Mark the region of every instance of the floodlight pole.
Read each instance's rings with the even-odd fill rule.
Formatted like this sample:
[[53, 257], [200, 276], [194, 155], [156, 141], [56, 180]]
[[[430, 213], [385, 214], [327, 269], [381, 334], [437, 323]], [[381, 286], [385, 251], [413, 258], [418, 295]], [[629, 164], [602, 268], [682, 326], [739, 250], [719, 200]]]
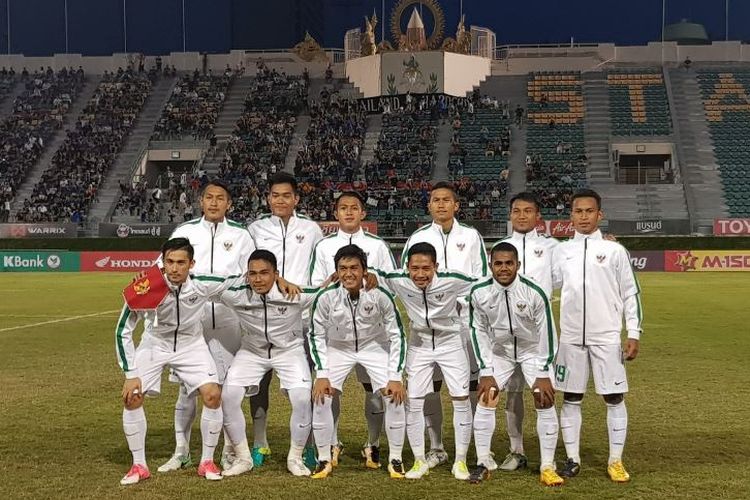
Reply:
[[123, 26], [124, 48], [124, 52], [127, 53], [127, 30], [126, 9], [126, 0], [123, 0]]
[[64, 12], [65, 34], [65, 53], [68, 54], [69, 52], [69, 47], [68, 24], [68, 4], [67, 0], [65, 0], [64, 5]]
[[182, 0], [182, 35], [183, 49], [183, 53], [186, 52], [186, 35], [185, 4], [185, 0]]
[[381, 0], [381, 19], [380, 21], [381, 25], [381, 43], [386, 41], [385, 40], [385, 0]]
[[666, 0], [662, 0], [662, 18], [661, 41], [661, 59], [662, 67], [664, 64], [664, 52], [665, 34], [665, 30]]
[[729, 35], [728, 37], [729, 31], [729, 0], [725, 0], [725, 41], [729, 41]]
[[7, 0], [6, 8], [7, 12], [7, 52], [10, 56], [11, 52], [11, 27], [10, 8], [11, 0]]

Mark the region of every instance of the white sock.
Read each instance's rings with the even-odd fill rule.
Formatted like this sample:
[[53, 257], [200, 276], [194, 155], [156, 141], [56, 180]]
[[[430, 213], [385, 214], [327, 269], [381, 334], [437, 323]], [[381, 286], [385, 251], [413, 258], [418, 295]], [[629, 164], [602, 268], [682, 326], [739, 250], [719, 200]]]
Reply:
[[544, 409], [537, 409], [537, 432], [540, 444], [541, 464], [541, 468], [550, 467], [554, 467], [554, 456], [557, 443], [559, 428], [557, 414], [554, 407]]
[[402, 452], [404, 443], [405, 435], [406, 413], [404, 404], [396, 405], [389, 396], [384, 398], [385, 408], [385, 423], [389, 449], [389, 462], [393, 460], [402, 460]]
[[175, 434], [176, 447], [175, 448], [175, 454], [184, 456], [189, 453], [191, 432], [197, 409], [197, 392], [188, 395], [185, 390], [184, 386], [180, 385], [180, 388], [175, 406], [174, 416]]
[[425, 399], [419, 398], [409, 398], [406, 410], [406, 432], [415, 460], [425, 460], [424, 431], [425, 433], [425, 418], [424, 413]]
[[572, 458], [575, 462], [580, 464], [580, 432], [582, 420], [581, 405], [581, 401], [571, 402], [564, 400], [560, 416], [560, 428], [562, 432], [563, 439], [565, 446], [567, 457]]
[[147, 429], [147, 424], [143, 408], [142, 406], [134, 410], [123, 409], [122, 422], [123, 420], [123, 428], [129, 448], [132, 454], [133, 464], [137, 464], [146, 465], [145, 452], [145, 440]]
[[379, 440], [384, 421], [384, 410], [383, 399], [378, 390], [374, 392], [365, 392], [364, 406], [368, 429], [368, 444], [371, 446], [379, 446]]
[[233, 448], [237, 459], [253, 460], [252, 459], [251, 453], [247, 439], [245, 438], [243, 441], [237, 444], [233, 444]]
[[224, 385], [222, 393], [222, 405], [224, 420], [224, 425], [225, 433], [229, 435], [229, 440], [236, 446], [243, 441], [247, 442], [246, 435], [246, 421], [241, 406], [245, 391], [244, 387], [229, 385]]
[[235, 450], [226, 430], [224, 428], [223, 436], [224, 438], [222, 452], [222, 456], [230, 455], [235, 454]]
[[333, 430], [331, 438], [331, 445], [333, 446], [339, 444], [338, 433], [338, 428], [340, 416], [341, 402], [341, 393], [337, 391], [333, 397], [331, 407], [333, 419]]
[[434, 392], [428, 394], [424, 399], [424, 420], [430, 442], [430, 449], [436, 449], [443, 450], [444, 446], [442, 440], [443, 411], [441, 398], [439, 392]]
[[471, 439], [472, 431], [472, 424], [471, 403], [467, 398], [466, 400], [452, 400], [453, 410], [453, 422], [455, 438], [455, 461], [466, 461], [467, 454]]
[[312, 416], [311, 389], [295, 388], [297, 389], [290, 389], [288, 393], [292, 409], [290, 420], [290, 427], [291, 443], [290, 452], [299, 448], [299, 455], [295, 455], [295, 459], [301, 457], [302, 452], [311, 434]]
[[332, 397], [325, 396], [323, 403], [315, 402], [313, 406], [313, 414], [312, 427], [315, 441], [317, 444], [318, 458], [321, 461], [331, 462], [331, 438], [333, 431], [333, 417], [331, 408], [332, 404]]
[[627, 433], [628, 417], [625, 402], [623, 401], [615, 405], [607, 404], [607, 423], [609, 439], [609, 456], [608, 465], [620, 460], [621, 462]]
[[524, 454], [523, 435], [523, 425], [524, 413], [523, 392], [507, 392], [506, 397], [506, 406], [505, 413], [506, 415], [507, 429], [510, 445], [510, 451], [514, 453]]
[[201, 421], [202, 451], [201, 462], [208, 460], [213, 461], [215, 449], [218, 444], [218, 441], [221, 434], [223, 423], [223, 413], [221, 407], [214, 409], [209, 408], [204, 405], [202, 412]]
[[492, 437], [495, 429], [496, 423], [495, 417], [496, 413], [495, 408], [489, 408], [478, 404], [474, 418], [474, 436], [477, 459], [477, 464], [486, 464], [490, 457]]

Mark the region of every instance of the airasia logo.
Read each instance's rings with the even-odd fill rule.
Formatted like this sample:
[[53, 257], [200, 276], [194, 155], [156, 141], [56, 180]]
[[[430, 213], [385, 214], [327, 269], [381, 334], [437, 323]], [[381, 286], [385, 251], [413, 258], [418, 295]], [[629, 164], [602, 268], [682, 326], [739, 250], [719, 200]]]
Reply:
[[554, 237], [574, 237], [575, 231], [571, 220], [548, 220], [546, 221], [539, 221], [536, 227], [537, 232]]
[[95, 261], [95, 266], [99, 268], [109, 268], [116, 269], [121, 268], [125, 269], [138, 268], [149, 268], [153, 263], [154, 261], [142, 259], [114, 259], [108, 256]]

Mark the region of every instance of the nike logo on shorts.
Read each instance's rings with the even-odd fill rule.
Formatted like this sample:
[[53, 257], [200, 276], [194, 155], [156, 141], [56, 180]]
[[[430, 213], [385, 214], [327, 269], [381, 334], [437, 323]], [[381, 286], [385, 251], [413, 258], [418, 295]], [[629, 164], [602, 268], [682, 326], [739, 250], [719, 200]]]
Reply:
[[617, 386], [622, 384], [626, 381], [620, 381], [618, 382], [614, 382], [614, 386], [615, 385]]
[[209, 371], [208, 376], [211, 377], [216, 375], [215, 371], [214, 373], [210, 373]]
[[462, 422], [458, 424], [461, 426], [462, 426], [462, 427], [471, 425], [471, 422], [466, 423]]

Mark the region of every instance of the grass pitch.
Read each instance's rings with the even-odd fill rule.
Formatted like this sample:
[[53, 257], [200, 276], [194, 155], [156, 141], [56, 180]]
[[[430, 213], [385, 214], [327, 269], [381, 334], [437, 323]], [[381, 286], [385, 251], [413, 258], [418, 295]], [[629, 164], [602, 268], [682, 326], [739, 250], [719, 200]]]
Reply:
[[[366, 436], [360, 387], [350, 380], [344, 395], [340, 436], [347, 447], [343, 461], [332, 478], [322, 481], [291, 477], [285, 470], [289, 406], [273, 385], [269, 435], [273, 452], [269, 463], [247, 475], [213, 483], [198, 478], [195, 468], [165, 475], [156, 473], [156, 468], [170, 456], [173, 446], [172, 413], [177, 387], [164, 381], [162, 397], [146, 401], [148, 424], [147, 455], [153, 478], [137, 486], [119, 487], [119, 480], [131, 464], [121, 425], [121, 375], [115, 359], [114, 324], [121, 301], [119, 292], [131, 275], [81, 274], [0, 274], [0, 492], [1, 498], [164, 498], [440, 498], [747, 498], [750, 481], [749, 339], [748, 276], [744, 274], [640, 274], [645, 317], [641, 356], [628, 366], [631, 392], [627, 398], [630, 421], [625, 461], [633, 477], [631, 484], [615, 485], [606, 478], [607, 443], [604, 402], [591, 391], [584, 401], [581, 475], [557, 490], [545, 489], [537, 483], [538, 446], [534, 432], [535, 420], [530, 398], [526, 398], [525, 444], [532, 465], [528, 471], [496, 475], [480, 486], [460, 483], [451, 477], [449, 466], [441, 466], [419, 482], [392, 481], [384, 471], [363, 470], [358, 451]], [[500, 410], [493, 448], [499, 459], [507, 450], [504, 416]], [[445, 445], [452, 452], [450, 405], [446, 399]], [[193, 456], [199, 456], [199, 428], [195, 424], [192, 445]], [[556, 459], [565, 459], [560, 440]], [[407, 467], [413, 462], [407, 448], [404, 455]]]

